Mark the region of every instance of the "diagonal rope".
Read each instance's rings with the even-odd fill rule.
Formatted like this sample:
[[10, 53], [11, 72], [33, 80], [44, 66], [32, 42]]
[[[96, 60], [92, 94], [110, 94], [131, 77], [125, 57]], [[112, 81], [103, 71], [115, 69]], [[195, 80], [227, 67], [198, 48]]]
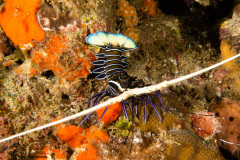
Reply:
[[120, 102], [130, 97], [138, 95], [150, 93], [172, 85], [188, 79], [201, 74], [219, 66], [232, 60], [238, 57], [240, 57], [240, 54], [239, 54], [232, 57], [221, 62], [206, 68], [190, 74], [169, 81], [165, 81], [160, 83], [156, 85], [149, 86], [141, 88], [130, 89], [118, 96], [110, 99], [102, 103], [90, 108], [73, 115], [67, 117], [50, 123], [33, 129], [26, 131], [20, 133], [6, 138], [0, 140], [0, 143], [3, 142], [22, 136], [29, 133], [44, 129], [45, 128], [61, 123], [68, 121], [72, 119], [86, 115], [102, 108], [115, 103]]

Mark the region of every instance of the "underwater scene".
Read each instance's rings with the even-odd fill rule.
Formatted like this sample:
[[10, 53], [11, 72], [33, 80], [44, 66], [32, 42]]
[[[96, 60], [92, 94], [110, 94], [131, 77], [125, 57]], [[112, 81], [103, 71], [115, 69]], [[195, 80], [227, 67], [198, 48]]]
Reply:
[[[240, 64], [237, 58], [212, 69], [167, 85], [164, 84], [178, 78], [201, 70], [238, 55], [240, 47], [240, 1], [235, 0], [83, 0], [0, 0], [0, 159], [6, 160], [115, 160], [240, 160]], [[93, 109], [98, 106], [102, 108]]]

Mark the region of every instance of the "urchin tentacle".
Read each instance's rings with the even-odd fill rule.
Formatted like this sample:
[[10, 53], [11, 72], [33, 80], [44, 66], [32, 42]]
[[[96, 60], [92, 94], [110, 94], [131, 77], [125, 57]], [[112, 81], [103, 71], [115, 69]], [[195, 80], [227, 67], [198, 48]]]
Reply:
[[[99, 104], [101, 100], [107, 96], [111, 95], [109, 94], [111, 93], [107, 92], [109, 90], [105, 90], [96, 94], [90, 98], [89, 99], [87, 104], [87, 108], [89, 108], [95, 106]], [[91, 113], [89, 114], [82, 120], [78, 126], [79, 128], [88, 117], [89, 121], [91, 121], [90, 114], [91, 116], [91, 114]], [[90, 105], [92, 99], [92, 104], [90, 107]]]
[[111, 95], [111, 94], [107, 92], [108, 93], [106, 93], [100, 97], [96, 103], [92, 105], [94, 106], [99, 104], [102, 99], [106, 97]]
[[99, 123], [103, 117], [103, 116], [106, 112], [107, 111], [109, 106], [107, 106], [99, 119], [97, 123], [98, 125]]
[[[87, 108], [90, 108], [90, 105], [92, 99], [92, 106], [96, 106], [94, 104], [97, 99], [104, 93], [107, 91], [105, 90], [96, 94], [90, 98], [89, 99], [87, 104]], [[89, 115], [88, 117], [89, 121], [91, 121], [91, 117]], [[81, 124], [85, 121], [85, 117], [84, 119], [81, 123]]]
[[143, 102], [143, 107], [144, 121], [145, 125], [147, 121], [146, 108], [146, 102], [145, 101], [141, 101]]
[[[89, 101], [88, 101], [89, 103], [88, 103], [88, 106], [90, 104], [91, 101], [92, 100], [92, 106], [95, 106], [96, 105], [95, 102], [98, 100], [99, 97], [101, 97], [104, 93], [107, 92], [107, 90], [105, 90], [93, 96], [94, 97], [89, 99]], [[94, 99], [93, 99], [94, 98]], [[93, 100], [92, 99], [93, 99]], [[90, 102], [89, 101], [90, 101]], [[89, 106], [88, 107], [89, 107]]]
[[[166, 107], [162, 106], [158, 104], [153, 103], [144, 99], [140, 97], [136, 97], [139, 99], [146, 102], [147, 103], [151, 105], [162, 107], [163, 109], [168, 111], [181, 118], [183, 119], [185, 118], [177, 114], [170, 109]], [[188, 120], [187, 122], [189, 123]], [[191, 124], [191, 123], [190, 122], [190, 124]]]
[[79, 128], [81, 126], [86, 119], [90, 117], [91, 113], [89, 113], [80, 123], [78, 126]]
[[160, 107], [163, 113], [165, 112], [165, 109], [162, 103], [162, 101], [160, 95], [160, 91], [158, 90], [157, 89], [156, 93], [159, 100], [159, 102], [162, 107]]
[[121, 103], [123, 110], [125, 116], [128, 122], [128, 117], [125, 104], [125, 101], [122, 101]]
[[[154, 105], [151, 105], [154, 110], [156, 113], [160, 121], [161, 123], [162, 121], [162, 119], [160, 115], [156, 109]], [[154, 104], [152, 101], [152, 100], [151, 96], [147, 95], [146, 95], [148, 98], [150, 102]]]
[[132, 101], [132, 126], [134, 123], [134, 112], [135, 100], [133, 96]]
[[132, 108], [129, 102], [126, 101], [128, 100], [125, 101], [128, 106], [128, 107], [132, 113]]

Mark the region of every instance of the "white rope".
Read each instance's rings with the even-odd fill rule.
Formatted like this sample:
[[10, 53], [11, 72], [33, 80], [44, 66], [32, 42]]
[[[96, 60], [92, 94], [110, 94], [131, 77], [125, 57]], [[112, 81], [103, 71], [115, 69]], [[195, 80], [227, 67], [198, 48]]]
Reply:
[[221, 141], [225, 143], [233, 145], [240, 146], [240, 144], [237, 144], [223, 140], [224, 139], [218, 139]]
[[14, 135], [0, 140], [0, 143], [5, 141], [10, 140], [17, 137], [22, 136], [29, 133], [44, 129], [45, 128], [56, 125], [57, 124], [65, 122], [72, 119], [86, 115], [102, 108], [115, 103], [120, 102], [130, 97], [143, 94], [146, 93], [150, 93], [161, 89], [177, 83], [188, 79], [208, 71], [219, 66], [232, 60], [240, 56], [240, 54], [237, 55], [232, 57], [228, 59], [216, 64], [206, 68], [190, 74], [173, 80], [167, 81], [165, 81], [156, 85], [154, 85], [146, 87], [133, 89], [129, 89], [129, 90], [123, 93], [117, 97], [112, 98], [102, 103], [90, 108], [73, 115], [67, 117], [50, 123], [33, 129]]

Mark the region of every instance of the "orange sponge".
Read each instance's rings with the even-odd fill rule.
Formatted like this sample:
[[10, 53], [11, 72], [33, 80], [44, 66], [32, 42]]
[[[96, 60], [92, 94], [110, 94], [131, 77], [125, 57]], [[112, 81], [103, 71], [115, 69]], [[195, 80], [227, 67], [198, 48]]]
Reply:
[[91, 126], [88, 130], [87, 128], [86, 135], [86, 137], [89, 142], [93, 142], [91, 141], [98, 142], [107, 142], [109, 139], [108, 135], [102, 130], [92, 128], [95, 126]]
[[85, 144], [84, 147], [85, 148], [82, 148], [81, 152], [77, 155], [75, 159], [78, 160], [97, 160], [100, 158], [96, 156], [97, 153], [95, 147], [94, 149], [91, 143], [87, 143], [89, 144]]
[[155, 16], [157, 15], [156, 9], [157, 11], [157, 3], [153, 0], [144, 0], [143, 5], [142, 11], [145, 12], [146, 12], [150, 15]]
[[[84, 47], [80, 47], [79, 50], [81, 50], [87, 55], [85, 56], [81, 56], [74, 52], [70, 53], [71, 52], [67, 51], [68, 47], [68, 40], [66, 36], [52, 35], [50, 35], [50, 39], [46, 42], [45, 46], [46, 46], [44, 50], [32, 51], [31, 56], [32, 54], [32, 62], [34, 62], [37, 66], [40, 71], [43, 72], [47, 70], [51, 70], [58, 76], [64, 78], [68, 81], [72, 81], [76, 79], [76, 78], [80, 78], [88, 76], [90, 74], [91, 62], [89, 61], [95, 60], [95, 58], [88, 48]], [[85, 53], [87, 52], [88, 54]]]
[[58, 138], [67, 143], [70, 147], [75, 148], [76, 148], [83, 144], [83, 143], [85, 139], [86, 138], [82, 135], [79, 135], [83, 133], [84, 129], [81, 128], [74, 125], [68, 126], [70, 125], [63, 125], [61, 126], [60, 126], [56, 134], [58, 137]]
[[[101, 120], [102, 123], [103, 121], [105, 125], [107, 125], [111, 122], [116, 120], [119, 116], [119, 114], [120, 114], [122, 110], [122, 106], [120, 102], [109, 106], [108, 110], [106, 111]], [[100, 109], [96, 111], [98, 116], [98, 120], [100, 118], [105, 109], [106, 108], [101, 108], [103, 109]]]
[[129, 37], [135, 41], [136, 42], [138, 42], [139, 41], [140, 31], [139, 29], [133, 27], [129, 27], [123, 34], [128, 37]]
[[95, 142], [107, 142], [109, 139], [108, 135], [102, 130], [94, 129], [93, 127], [95, 126], [91, 126], [91, 127], [87, 129], [86, 134], [87, 143], [83, 145], [84, 150], [83, 148], [77, 157], [76, 155], [76, 160], [97, 160], [100, 158], [97, 155], [97, 150], [93, 147], [92, 143]]
[[32, 41], [33, 40], [39, 41], [43, 40], [45, 36], [45, 32], [43, 31], [39, 25], [37, 20], [36, 13], [38, 10], [40, 6], [41, 0], [7, 0], [4, 5], [0, 13], [0, 24], [8, 37], [11, 39], [16, 46], [20, 44], [26, 44]]
[[67, 143], [70, 147], [75, 148], [80, 148], [81, 145], [86, 143], [94, 141], [97, 142], [97, 141], [102, 142], [107, 142], [109, 138], [106, 133], [102, 130], [94, 129], [93, 126], [85, 130], [86, 131], [84, 135], [84, 128], [78, 127], [74, 125], [68, 126], [70, 125], [56, 125], [59, 126], [58, 130], [56, 134], [58, 137], [58, 138]]
[[[220, 44], [220, 48], [221, 52], [222, 60], [225, 60], [232, 57], [236, 55], [236, 51], [232, 48], [231, 49], [231, 45], [227, 42], [228, 41], [222, 40]], [[227, 69], [231, 71], [235, 71], [239, 69], [238, 68], [236, 64], [236, 59], [235, 61], [231, 61], [224, 64], [224, 65]]]
[[57, 125], [59, 127], [56, 134], [58, 137], [60, 139], [67, 143], [70, 147], [75, 148], [76, 152], [77, 150], [77, 155], [73, 154], [71, 158], [73, 159], [80, 160], [98, 160], [99, 158], [96, 153], [97, 153], [97, 150], [93, 147], [92, 143], [95, 142], [107, 142], [109, 139], [108, 135], [102, 130], [96, 129], [92, 126], [84, 131], [85, 130], [81, 128], [74, 125], [68, 126], [70, 125], [66, 125], [61, 124]]

